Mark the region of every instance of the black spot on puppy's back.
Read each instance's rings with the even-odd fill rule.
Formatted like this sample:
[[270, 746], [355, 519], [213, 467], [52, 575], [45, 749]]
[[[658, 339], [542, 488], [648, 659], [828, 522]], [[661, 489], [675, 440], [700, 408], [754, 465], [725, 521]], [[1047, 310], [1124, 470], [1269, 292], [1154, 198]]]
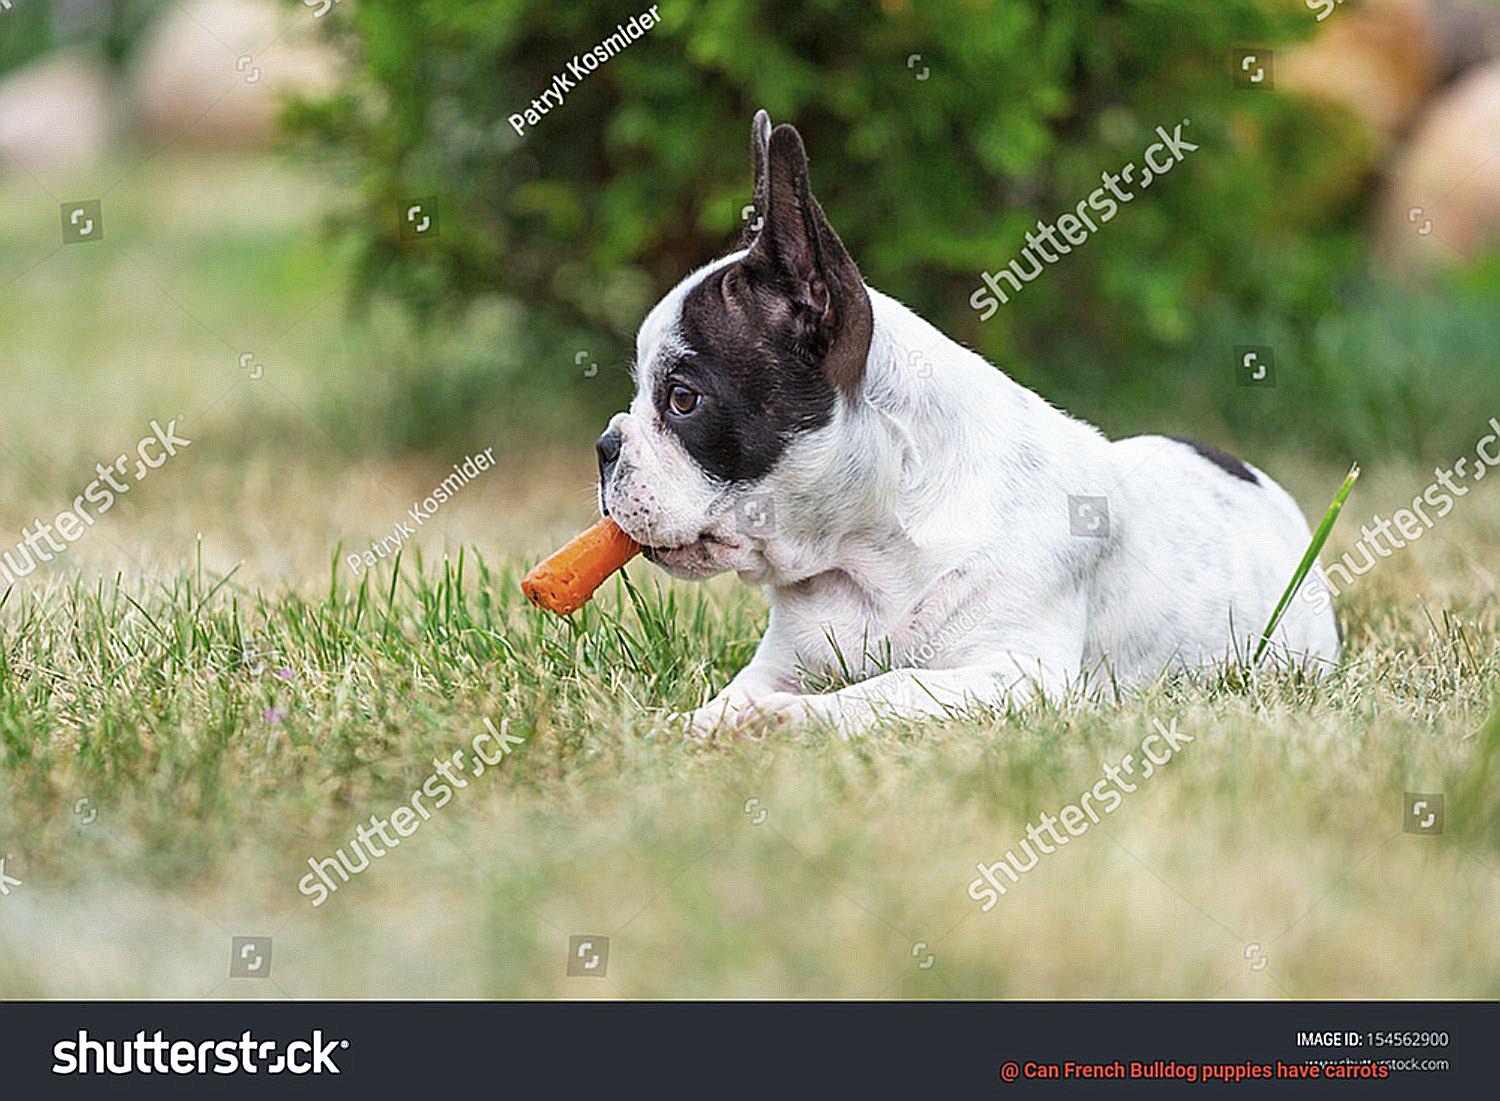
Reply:
[[1181, 437], [1168, 437], [1190, 448], [1202, 457], [1232, 476], [1253, 485], [1260, 485], [1258, 477], [1244, 462], [1233, 456], [1212, 446]]

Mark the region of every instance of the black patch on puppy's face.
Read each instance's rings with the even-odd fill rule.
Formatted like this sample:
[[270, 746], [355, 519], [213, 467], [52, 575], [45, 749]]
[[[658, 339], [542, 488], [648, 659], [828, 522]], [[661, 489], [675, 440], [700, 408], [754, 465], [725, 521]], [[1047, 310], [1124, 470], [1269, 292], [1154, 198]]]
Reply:
[[[714, 479], [728, 483], [750, 482], [769, 474], [795, 435], [820, 428], [831, 421], [837, 396], [834, 386], [817, 366], [808, 364], [795, 349], [793, 336], [786, 325], [777, 326], [773, 302], [761, 301], [769, 296], [752, 287], [739, 261], [711, 274], [684, 298], [680, 330], [689, 352], [677, 358], [659, 375], [653, 397], [658, 416], [700, 467]], [[685, 416], [672, 412], [671, 391], [680, 384], [699, 394], [697, 409]]]
[[[754, 481], [768, 474], [796, 435], [828, 425], [840, 397], [853, 401], [860, 391], [872, 332], [872, 311], [862, 278], [810, 190], [805, 149], [794, 127], [783, 125], [773, 129], [763, 110], [752, 123], [755, 230], [741, 258], [710, 273], [683, 297], [679, 329], [686, 352], [659, 372], [652, 397], [658, 417], [711, 477], [729, 483]], [[697, 406], [688, 413], [673, 410], [673, 386], [684, 386], [697, 395]]]

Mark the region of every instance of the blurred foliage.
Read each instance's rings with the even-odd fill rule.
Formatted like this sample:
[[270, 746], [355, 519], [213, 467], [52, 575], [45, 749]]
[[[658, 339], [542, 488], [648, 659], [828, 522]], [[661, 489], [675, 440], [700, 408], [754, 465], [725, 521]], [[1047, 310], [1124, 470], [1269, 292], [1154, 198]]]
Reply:
[[15, 0], [11, 9], [0, 14], [0, 76], [55, 49], [78, 45], [94, 48], [113, 66], [122, 65], [143, 37], [145, 29], [167, 6], [166, 0], [54, 0], [50, 2]]
[[[1159, 411], [1169, 363], [1180, 362], [1187, 382], [1211, 369], [1233, 400], [1230, 347], [1271, 342], [1249, 324], [1271, 326], [1290, 361], [1314, 354], [1328, 335], [1318, 327], [1366, 261], [1360, 227], [1373, 152], [1351, 116], [1289, 96], [1234, 88], [1231, 55], [1244, 42], [1282, 48], [1317, 26], [1298, 0], [939, 0], [933, 3], [747, 0], [662, 4], [661, 23], [586, 78], [521, 137], [507, 121], [633, 11], [593, 0], [558, 6], [520, 0], [360, 0], [321, 21], [355, 73], [331, 99], [295, 105], [288, 121], [326, 165], [331, 155], [357, 184], [337, 228], [356, 245], [359, 294], [402, 301], [424, 337], [426, 366], [405, 393], [430, 405], [433, 375], [452, 399], [431, 431], [449, 433], [522, 388], [597, 412], [623, 398], [623, 382], [580, 388], [576, 359], [628, 360], [636, 327], [653, 300], [695, 267], [734, 246], [750, 191], [749, 120], [757, 107], [800, 128], [810, 153], [814, 189], [871, 284], [893, 294], [1024, 382], [1091, 415], [1133, 390]], [[968, 302], [981, 277], [1020, 255], [1026, 231], [1073, 208], [1156, 139], [1187, 118], [1184, 136], [1201, 147], [983, 324]], [[484, 299], [505, 299], [525, 307], [519, 338], [450, 355], [442, 339]], [[416, 197], [438, 199], [440, 235], [416, 241], [402, 234], [399, 212]], [[389, 443], [421, 445], [423, 436], [404, 429]]]

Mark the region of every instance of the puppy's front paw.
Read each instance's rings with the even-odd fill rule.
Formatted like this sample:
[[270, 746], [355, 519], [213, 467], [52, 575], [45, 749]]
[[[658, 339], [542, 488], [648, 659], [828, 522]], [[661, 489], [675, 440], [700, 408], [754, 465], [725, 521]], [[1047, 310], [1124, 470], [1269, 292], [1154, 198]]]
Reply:
[[722, 730], [734, 729], [737, 708], [732, 700], [718, 698], [693, 711], [673, 713], [667, 719], [674, 727], [682, 729], [691, 736], [702, 739], [710, 738]]
[[844, 727], [841, 713], [836, 701], [825, 695], [807, 695], [784, 692], [775, 692], [754, 698], [737, 716], [739, 728], [760, 732], [797, 725], [824, 723], [831, 724], [845, 739], [849, 736]]
[[722, 691], [706, 704], [690, 712], [674, 713], [669, 720], [692, 736], [700, 738], [709, 738], [721, 732], [730, 732], [742, 725], [742, 713], [753, 704], [754, 696], [738, 686], [732, 686]]
[[810, 716], [803, 704], [815, 701], [816, 697], [776, 691], [756, 695], [737, 691], [722, 694], [694, 711], [674, 714], [670, 720], [694, 737], [709, 738], [720, 734], [753, 733], [784, 726]]

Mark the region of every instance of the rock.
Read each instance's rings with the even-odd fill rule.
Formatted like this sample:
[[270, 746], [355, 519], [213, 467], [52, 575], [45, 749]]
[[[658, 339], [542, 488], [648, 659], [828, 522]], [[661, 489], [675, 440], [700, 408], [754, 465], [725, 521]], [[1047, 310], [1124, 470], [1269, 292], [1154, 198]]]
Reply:
[[1500, 9], [1495, 6], [1493, 0], [1435, 0], [1443, 76], [1449, 77], [1481, 62], [1500, 57]]
[[1500, 61], [1491, 61], [1471, 69], [1436, 99], [1414, 130], [1411, 141], [1396, 162], [1380, 207], [1377, 235], [1383, 257], [1393, 256], [1404, 266], [1473, 259], [1487, 247], [1500, 245]]
[[6, 170], [6, 160], [14, 161], [30, 172], [44, 177], [72, 175], [91, 165], [103, 154], [116, 124], [112, 105], [115, 101], [107, 70], [89, 51], [80, 49], [57, 52], [0, 80], [0, 171]]
[[1342, 104], [1365, 122], [1377, 149], [1385, 151], [1408, 124], [1439, 81], [1442, 64], [1437, 20], [1429, 0], [1370, 0], [1358, 6], [1341, 3], [1333, 9], [1310, 41], [1276, 60], [1278, 88]]
[[312, 41], [312, 11], [304, 7], [285, 7], [272, 0], [187, 0], [155, 23], [134, 67], [134, 98], [143, 134], [149, 139], [176, 147], [240, 149], [264, 146], [274, 138], [276, 121], [288, 94], [314, 95], [326, 91], [337, 82], [337, 64], [330, 52]]

